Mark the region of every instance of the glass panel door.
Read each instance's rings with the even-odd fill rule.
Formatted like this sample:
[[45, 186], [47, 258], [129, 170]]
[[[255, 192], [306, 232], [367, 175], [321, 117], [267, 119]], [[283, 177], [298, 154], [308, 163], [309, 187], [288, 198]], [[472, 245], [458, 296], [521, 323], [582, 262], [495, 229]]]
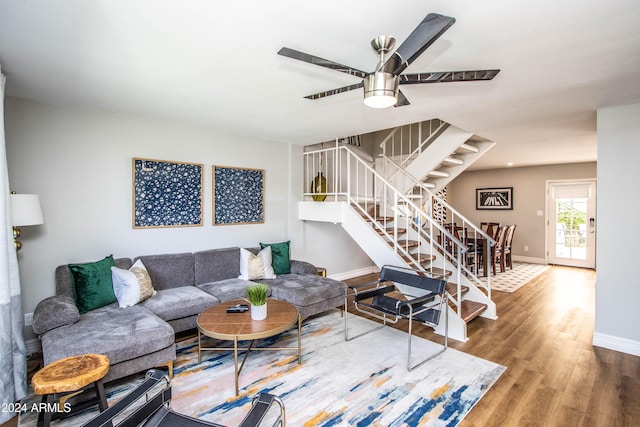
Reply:
[[584, 182], [549, 182], [548, 210], [549, 214], [548, 226], [549, 234], [548, 258], [550, 263], [571, 266], [595, 268], [595, 181], [588, 181]]

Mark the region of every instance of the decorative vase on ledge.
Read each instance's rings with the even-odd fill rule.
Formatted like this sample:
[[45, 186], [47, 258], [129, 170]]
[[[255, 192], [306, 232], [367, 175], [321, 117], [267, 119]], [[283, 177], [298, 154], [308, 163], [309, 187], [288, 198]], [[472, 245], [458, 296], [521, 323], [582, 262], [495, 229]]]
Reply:
[[312, 180], [311, 185], [311, 193], [317, 193], [312, 195], [312, 199], [315, 201], [320, 202], [325, 200], [327, 196], [326, 191], [327, 193], [327, 183], [325, 178], [322, 172], [319, 172], [317, 176]]

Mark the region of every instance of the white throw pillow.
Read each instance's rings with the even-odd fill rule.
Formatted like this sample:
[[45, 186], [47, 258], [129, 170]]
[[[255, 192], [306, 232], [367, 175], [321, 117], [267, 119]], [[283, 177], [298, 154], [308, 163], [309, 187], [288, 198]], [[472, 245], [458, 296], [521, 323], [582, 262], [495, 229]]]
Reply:
[[132, 306], [147, 299], [157, 293], [152, 285], [150, 277], [146, 269], [141, 260], [137, 260], [129, 270], [123, 269], [116, 267], [111, 267], [114, 293], [121, 308]]
[[272, 279], [276, 278], [272, 264], [272, 255], [270, 246], [263, 249], [256, 255], [245, 249], [241, 248], [240, 251], [240, 274], [239, 279], [249, 280], [262, 279]]

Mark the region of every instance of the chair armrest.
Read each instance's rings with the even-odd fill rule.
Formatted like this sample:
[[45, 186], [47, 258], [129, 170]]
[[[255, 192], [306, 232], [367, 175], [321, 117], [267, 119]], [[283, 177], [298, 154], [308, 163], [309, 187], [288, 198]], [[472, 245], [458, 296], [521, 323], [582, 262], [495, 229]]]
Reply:
[[432, 292], [428, 293], [428, 294], [405, 301], [402, 302], [402, 305], [409, 306], [409, 305], [413, 308], [417, 307], [415, 306], [420, 306], [427, 302], [434, 299], [437, 295], [436, 293]]
[[50, 297], [46, 298], [37, 305], [34, 311], [32, 328], [34, 332], [39, 335], [43, 334], [53, 329], [63, 326], [75, 323], [80, 319], [79, 311], [71, 297], [60, 295]]
[[373, 281], [362, 284], [348, 285], [347, 288], [356, 291], [361, 288], [374, 286], [379, 287], [380, 283], [380, 282], [376, 280], [377, 281]]
[[118, 426], [138, 426], [150, 416], [159, 408], [164, 407], [165, 403], [170, 401], [171, 397], [171, 389], [168, 377], [164, 371], [157, 369], [152, 369], [146, 372], [144, 381], [138, 385], [131, 391], [114, 404], [85, 423], [81, 427], [103, 427], [113, 420], [134, 404], [144, 395], [160, 382], [164, 380], [168, 385], [151, 399], [147, 396], [146, 402], [138, 407], [121, 422]]
[[291, 274], [300, 274], [302, 275], [307, 274], [316, 274], [317, 270], [316, 266], [310, 263], [304, 261], [296, 260], [291, 260], [290, 264]]
[[379, 280], [373, 281], [361, 284], [347, 285], [345, 289], [345, 296], [348, 297], [352, 296], [357, 295], [363, 292], [385, 287]]
[[[274, 402], [278, 404], [280, 408], [280, 415], [278, 420], [282, 423], [278, 425], [285, 425], [284, 415], [285, 411], [283, 402], [277, 397], [268, 393], [262, 393], [253, 399], [252, 407], [238, 427], [252, 427], [259, 426]], [[274, 423], [275, 426], [278, 423]]]
[[[110, 423], [139, 401], [145, 395], [145, 402], [136, 406], [134, 411], [129, 414], [116, 426], [120, 427], [151, 426], [178, 426], [203, 427], [207, 426], [222, 427], [219, 424], [186, 416], [169, 409], [168, 404], [172, 398], [170, 382], [165, 372], [157, 369], [147, 371], [144, 381], [117, 402], [81, 426], [84, 427], [101, 427]], [[274, 402], [280, 406], [280, 412], [279, 419], [284, 422], [285, 415], [283, 402], [277, 397], [267, 393], [262, 393], [253, 400], [252, 407], [238, 427], [251, 427], [258, 426]], [[153, 388], [161, 381], [166, 381], [166, 386], [150, 398], [147, 394], [155, 392]]]
[[361, 292], [356, 291], [353, 295], [356, 303], [362, 300], [374, 297], [379, 295], [383, 295], [387, 293], [396, 291], [396, 287], [393, 285], [389, 285], [382, 287], [378, 287], [370, 289], [367, 289]]

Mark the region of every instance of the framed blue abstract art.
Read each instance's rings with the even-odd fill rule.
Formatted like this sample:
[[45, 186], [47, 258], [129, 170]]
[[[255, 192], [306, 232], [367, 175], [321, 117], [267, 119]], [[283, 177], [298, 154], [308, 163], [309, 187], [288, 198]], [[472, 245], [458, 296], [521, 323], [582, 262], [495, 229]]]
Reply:
[[217, 166], [213, 166], [213, 225], [249, 224], [264, 223], [264, 180], [265, 170], [257, 169]]
[[133, 228], [179, 227], [186, 226], [202, 226], [203, 222], [202, 205], [203, 172], [203, 165], [188, 163], [147, 159], [133, 158]]

